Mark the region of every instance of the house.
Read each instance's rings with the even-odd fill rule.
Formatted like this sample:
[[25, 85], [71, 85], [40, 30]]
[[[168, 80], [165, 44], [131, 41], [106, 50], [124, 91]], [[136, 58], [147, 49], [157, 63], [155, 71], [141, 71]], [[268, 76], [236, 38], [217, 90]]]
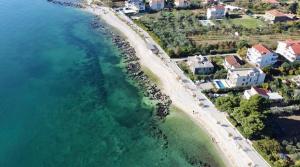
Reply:
[[300, 40], [287, 40], [285, 41], [278, 41], [278, 45], [276, 51], [278, 53], [285, 57], [285, 58], [291, 62], [298, 61], [300, 60]]
[[267, 11], [266, 10], [264, 17], [265, 20], [270, 22], [271, 23], [283, 22], [295, 20], [297, 19], [295, 15], [291, 14], [286, 14], [279, 11], [275, 9]]
[[247, 54], [247, 58], [251, 64], [257, 65], [256, 66], [261, 68], [265, 67], [269, 65], [271, 65], [277, 62], [277, 58], [278, 58], [277, 54], [272, 51], [265, 46], [261, 44], [257, 44], [248, 49]]
[[253, 96], [256, 95], [258, 95], [264, 98], [275, 101], [282, 100], [283, 98], [279, 93], [275, 92], [271, 92], [265, 89], [260, 88], [256, 87], [252, 86], [254, 87], [251, 87], [251, 89], [247, 90], [244, 91], [244, 98], [249, 99]]
[[224, 18], [226, 13], [225, 6], [223, 5], [217, 5], [212, 7], [211, 7], [207, 9], [207, 19], [220, 19]]
[[228, 55], [230, 56], [226, 56], [224, 60], [223, 66], [227, 69], [233, 69], [240, 68], [241, 66], [241, 61], [238, 57], [233, 55]]
[[191, 1], [189, 0], [175, 0], [174, 3], [176, 7], [183, 8], [188, 7], [191, 3]]
[[188, 64], [191, 70], [194, 74], [209, 74], [213, 72], [214, 70], [214, 66], [207, 58], [200, 55], [198, 56], [196, 56], [188, 57], [187, 65]]
[[249, 86], [253, 86], [258, 85], [263, 83], [265, 78], [265, 75], [261, 69], [257, 68], [241, 68], [237, 69], [229, 69], [228, 72], [227, 77], [227, 81], [226, 81], [230, 87], [238, 87]]
[[225, 5], [225, 11], [238, 11], [243, 10], [243, 8], [236, 6], [229, 5]]
[[145, 3], [141, 0], [128, 0], [126, 1], [125, 2], [125, 8], [130, 9], [136, 12], [137, 13], [141, 11], [144, 11], [145, 9]]
[[164, 0], [149, 0], [149, 5], [152, 10], [162, 10], [164, 7]]
[[268, 91], [265, 89], [260, 88], [253, 86], [252, 85], [251, 89], [247, 90], [244, 91], [244, 96], [246, 99], [250, 99], [252, 96], [257, 95], [261, 96], [262, 97], [267, 99], [268, 97], [268, 93], [267, 95]]

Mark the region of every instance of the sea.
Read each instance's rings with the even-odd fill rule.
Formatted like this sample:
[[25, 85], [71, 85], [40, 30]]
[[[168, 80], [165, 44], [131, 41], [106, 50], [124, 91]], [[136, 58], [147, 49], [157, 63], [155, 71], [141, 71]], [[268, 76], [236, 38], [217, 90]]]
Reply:
[[113, 43], [110, 38], [101, 31], [92, 28], [91, 23], [96, 17], [81, 10], [49, 3], [45, 0], [0, 0], [0, 167], [183, 167], [202, 166], [221, 167], [225, 166], [223, 159], [206, 132], [199, 128], [181, 111], [173, 107], [166, 119], [162, 120], [155, 118], [155, 107], [143, 95], [142, 90], [135, 86], [125, 73], [121, 53]]

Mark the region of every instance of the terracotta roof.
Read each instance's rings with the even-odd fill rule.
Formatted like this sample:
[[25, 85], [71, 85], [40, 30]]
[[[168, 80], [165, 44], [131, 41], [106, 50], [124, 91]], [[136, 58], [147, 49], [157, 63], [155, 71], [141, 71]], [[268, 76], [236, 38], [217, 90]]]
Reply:
[[230, 55], [225, 57], [225, 61], [232, 66], [235, 66], [233, 67], [237, 68], [241, 67], [241, 63], [240, 65], [238, 58], [237, 60], [236, 56]]
[[277, 4], [278, 4], [280, 3], [276, 0], [263, 0], [264, 3]]
[[291, 48], [294, 52], [295, 54], [300, 55], [300, 40], [293, 40], [289, 39], [285, 41], [284, 41], [287, 45], [287, 47], [291, 47]]
[[300, 55], [300, 43], [296, 43], [292, 45], [291, 46], [291, 47], [295, 54]]
[[286, 41], [282, 41], [285, 43], [289, 45], [295, 44], [296, 43], [300, 43], [300, 40], [296, 40], [288, 39]]
[[265, 12], [276, 17], [282, 17], [287, 15], [275, 9], [274, 10], [270, 10]]
[[261, 44], [257, 44], [251, 47], [255, 49], [259, 52], [259, 53], [264, 54], [270, 53], [271, 52], [268, 48]]
[[259, 94], [263, 96], [268, 96], [268, 93], [267, 95], [268, 91], [265, 89], [260, 88], [256, 87], [253, 87], [254, 90]]

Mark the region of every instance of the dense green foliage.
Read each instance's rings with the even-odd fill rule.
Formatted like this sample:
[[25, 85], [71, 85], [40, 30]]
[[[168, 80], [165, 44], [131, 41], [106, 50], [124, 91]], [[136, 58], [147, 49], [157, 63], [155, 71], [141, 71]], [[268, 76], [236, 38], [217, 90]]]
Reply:
[[263, 68], [263, 70], [269, 77], [276, 76], [283, 76], [296, 75], [300, 75], [300, 62], [286, 62], [288, 61], [284, 62], [278, 67], [266, 66], [268, 67]]
[[267, 139], [263, 139], [255, 141], [254, 142], [253, 144], [256, 149], [260, 152], [265, 159], [273, 164], [273, 166], [278, 167], [285, 167], [290, 166], [290, 165], [289, 161], [285, 159], [280, 157], [280, 152], [282, 152], [282, 148], [280, 144], [276, 140], [265, 138]]
[[[257, 25], [245, 26], [241, 24], [235, 24], [244, 21], [239, 19], [241, 18], [227, 19], [220, 21], [214, 21], [216, 26], [202, 26], [199, 20], [204, 19], [204, 15], [198, 12], [189, 10], [170, 10], [168, 11], [161, 11], [157, 13], [143, 15], [140, 19], [135, 22], [150, 33], [168, 53], [172, 57], [185, 57], [196, 53], [207, 54], [230, 53], [238, 51], [236, 50], [247, 46], [240, 47], [240, 40], [247, 39], [247, 37], [263, 35], [272, 35], [280, 33], [287, 35], [294, 35], [300, 27], [300, 22], [279, 23], [268, 25], [261, 21], [261, 20], [250, 17], [247, 20], [253, 20], [250, 24], [264, 24], [264, 26]], [[217, 38], [214, 42], [209, 42], [210, 37], [215, 37]], [[238, 32], [241, 38], [234, 38], [235, 32]], [[263, 39], [267, 41], [272, 39]]]
[[202, 30], [202, 27], [198, 20], [200, 16], [195, 16], [192, 12], [186, 11], [175, 11], [173, 12], [163, 11], [158, 13], [150, 15], [143, 17], [139, 20], [147, 29], [155, 34], [160, 37], [162, 46], [164, 48], [172, 55], [176, 55], [181, 56], [185, 55], [185, 53], [189, 52], [194, 48], [190, 40], [187, 39], [188, 35], [193, 35], [197, 33]]
[[265, 117], [264, 113], [267, 108], [266, 107], [268, 106], [268, 102], [263, 98], [259, 96], [254, 96], [252, 97], [248, 100], [241, 100], [240, 102], [240, 97], [238, 96], [228, 95], [230, 96], [226, 96], [217, 98], [215, 103], [218, 109], [219, 109], [228, 113], [231, 118], [235, 121], [242, 131], [245, 136], [249, 138], [252, 138], [259, 135], [259, 134], [263, 129], [265, 125], [264, 126], [263, 120]]
[[292, 82], [284, 83], [283, 84], [283, 80], [280, 78], [275, 78], [275, 79], [269, 82], [264, 83], [262, 86], [265, 88], [270, 90], [274, 92], [279, 92], [284, 98], [286, 102], [288, 102], [294, 100], [300, 100], [300, 97], [298, 93], [297, 92], [297, 85]]

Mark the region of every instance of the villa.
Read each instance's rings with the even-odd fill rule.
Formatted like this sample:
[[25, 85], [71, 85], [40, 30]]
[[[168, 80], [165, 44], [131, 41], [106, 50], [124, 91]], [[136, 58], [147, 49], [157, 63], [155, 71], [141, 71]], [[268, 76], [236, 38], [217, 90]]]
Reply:
[[275, 10], [270, 10], [265, 12], [264, 18], [265, 20], [270, 22], [271, 23], [283, 22], [295, 20], [298, 18], [295, 15], [291, 14], [286, 14], [274, 9]]
[[137, 13], [141, 11], [144, 11], [145, 9], [145, 3], [141, 0], [129, 0], [125, 1], [125, 7], [134, 11]]
[[258, 85], [263, 83], [266, 75], [265, 74], [261, 69], [257, 68], [241, 68], [237, 69], [229, 69], [228, 71], [227, 78], [227, 82], [230, 87], [236, 87], [253, 86]]
[[188, 64], [191, 70], [194, 74], [209, 74], [213, 72], [214, 70], [214, 66], [207, 58], [200, 55], [198, 56], [196, 56], [188, 57], [187, 65]]
[[164, 0], [150, 0], [149, 3], [150, 8], [153, 10], [162, 10], [164, 7]]
[[251, 64], [253, 64], [257, 67], [258, 67], [262, 68], [273, 64], [277, 62], [277, 54], [272, 51], [265, 46], [261, 44], [257, 44], [253, 46], [251, 47], [253, 48], [249, 48], [247, 52], [247, 58]]
[[238, 57], [233, 55], [228, 55], [230, 56], [226, 56], [224, 60], [223, 67], [224, 65], [225, 69], [233, 69], [240, 68], [241, 66], [241, 61]]
[[300, 40], [287, 40], [285, 41], [278, 41], [278, 45], [276, 51], [276, 52], [280, 54], [284, 57], [291, 62], [298, 61], [300, 60]]
[[265, 89], [260, 88], [256, 87], [251, 87], [251, 89], [247, 90], [244, 91], [244, 98], [249, 99], [253, 96], [256, 95], [258, 95], [264, 98], [271, 100], [276, 100], [274, 101], [282, 100], [283, 98], [279, 93], [275, 92], [273, 93]]
[[207, 9], [207, 19], [220, 19], [224, 18], [226, 13], [225, 6], [223, 5], [217, 5], [212, 7], [211, 7]]
[[175, 0], [174, 3], [176, 7], [183, 8], [188, 7], [191, 3], [191, 1], [189, 0]]

